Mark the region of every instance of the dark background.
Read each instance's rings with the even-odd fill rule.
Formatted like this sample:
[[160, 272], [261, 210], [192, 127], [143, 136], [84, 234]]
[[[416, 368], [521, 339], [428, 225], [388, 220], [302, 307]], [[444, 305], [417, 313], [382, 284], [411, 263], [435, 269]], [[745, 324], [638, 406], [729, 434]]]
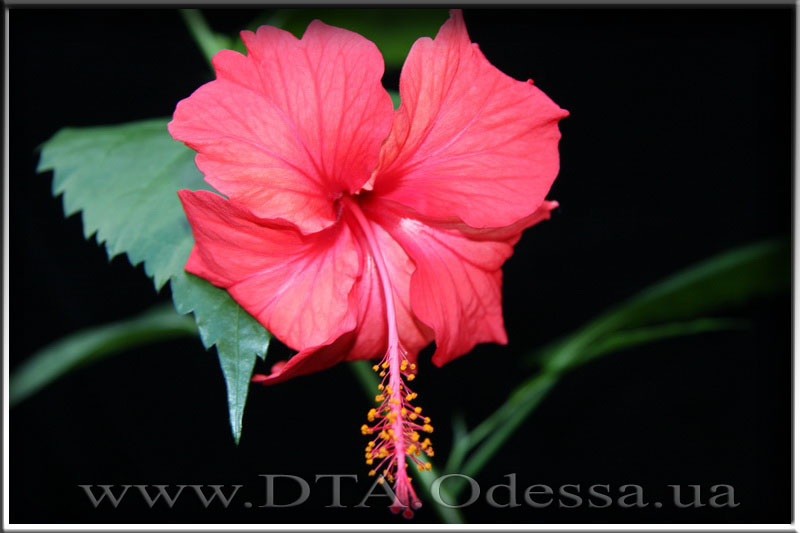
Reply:
[[[438, 425], [434, 440], [440, 464], [448, 455], [452, 414], [462, 411], [472, 427], [493, 411], [524, 376], [517, 361], [522, 353], [571, 331], [600, 312], [668, 274], [737, 245], [791, 234], [794, 8], [662, 9], [541, 8], [512, 11], [465, 11], [466, 26], [489, 60], [516, 79], [531, 79], [571, 115], [562, 122], [562, 169], [550, 196], [563, 204], [552, 219], [527, 232], [505, 268], [504, 298], [509, 347], [485, 345], [441, 369], [433, 368], [425, 351], [419, 381], [420, 401]], [[355, 506], [368, 489], [360, 427], [369, 405], [347, 367], [342, 366], [270, 388], [252, 388], [240, 447], [234, 447], [229, 431], [223, 379], [214, 353], [205, 353], [199, 341], [187, 339], [136, 351], [81, 369], [11, 411], [10, 521], [24, 522], [400, 522], [385, 509], [328, 509], [331, 482], [315, 486], [308, 504], [289, 510], [260, 509], [265, 489], [259, 474], [296, 474], [312, 482], [315, 474], [359, 474], [359, 485], [344, 481], [343, 503]], [[715, 483], [735, 486], [737, 508], [558, 509], [492, 509], [482, 499], [464, 513], [473, 522], [790, 522], [790, 295], [724, 314], [753, 320], [752, 329], [666, 341], [600, 359], [565, 378], [477, 479], [485, 489], [516, 471], [519, 500], [529, 484], [580, 484], [584, 495], [591, 484], [642, 484], [647, 501], [666, 500], [667, 484], [699, 484], [705, 496]], [[108, 124], [171, 114], [177, 102], [211, 77], [176, 11], [11, 9], [10, 17], [10, 310], [11, 370], [37, 349], [78, 329], [128, 317], [170, 297], [167, 288], [157, 295], [140, 267], [132, 268], [124, 256], [108, 262], [103, 249], [83, 238], [79, 216], [64, 220], [60, 200], [49, 196], [50, 175], [35, 175], [36, 147], [62, 127]], [[240, 484], [255, 506], [245, 510], [240, 496], [228, 510], [186, 496], [171, 510], [130, 497], [118, 507], [93, 509], [79, 484], [193, 484]], [[232, 33], [246, 26], [258, 12], [209, 10], [205, 13], [215, 30]], [[439, 520], [428, 505], [417, 514], [416, 522]], [[398, 72], [389, 72], [385, 83], [397, 84]], [[282, 349], [275, 344], [269, 357], [277, 361]], [[291, 487], [277, 498], [293, 498]]]

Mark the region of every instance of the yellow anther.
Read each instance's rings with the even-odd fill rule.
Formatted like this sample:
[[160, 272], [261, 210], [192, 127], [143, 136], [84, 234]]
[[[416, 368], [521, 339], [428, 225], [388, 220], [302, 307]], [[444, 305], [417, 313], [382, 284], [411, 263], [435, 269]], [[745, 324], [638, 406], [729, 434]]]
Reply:
[[429, 424], [425, 424], [422, 429], [426, 432], [431, 433], [433, 432], [433, 427]]
[[375, 365], [372, 367], [373, 371], [376, 371], [376, 373], [379, 369], [380, 368], [379, 365]]
[[406, 395], [406, 401], [410, 401], [414, 399], [414, 397], [413, 393], [408, 393], [410, 394]]
[[372, 465], [373, 463], [373, 459], [369, 458], [371, 459], [367, 459], [366, 462], [367, 465]]
[[430, 462], [426, 462], [425, 465], [424, 464], [426, 470], [430, 471], [432, 468], [432, 464]]
[[375, 401], [378, 402], [380, 402], [384, 400], [384, 396], [382, 395], [376, 395], [375, 397]]
[[387, 385], [386, 388], [386, 393], [391, 394], [392, 394], [393, 391], [390, 385]]
[[372, 433], [371, 429], [365, 424], [364, 423], [361, 427], [362, 434], [364, 434], [364, 435]]
[[376, 471], [374, 470], [370, 470], [368, 474], [370, 476], [374, 476], [376, 475]]
[[422, 464], [418, 464], [420, 465], [416, 465], [418, 466], [418, 470], [421, 472], [422, 472], [426, 469], [425, 468]]
[[421, 407], [417, 407], [413, 410], [418, 414], [421, 413], [422, 410]]
[[387, 374], [386, 373], [385, 371], [381, 371], [379, 374], [379, 376], [383, 377]]
[[412, 440], [416, 442], [419, 441], [420, 436], [418, 432], [414, 431], [411, 436]]
[[401, 411], [401, 416], [406, 417], [407, 415], [407, 410], [406, 408], [402, 408]]
[[410, 367], [412, 370], [416, 369], [416, 366], [413, 362], [412, 364], [411, 362]]
[[415, 420], [417, 419], [417, 415], [415, 413], [411, 413], [409, 417], [411, 420]]
[[434, 457], [434, 453], [433, 449], [430, 449], [426, 451], [426, 455], [430, 457]]
[[409, 382], [410, 381], [413, 381], [415, 378], [415, 374], [409, 374], [407, 378]]
[[379, 477], [377, 480], [378, 485], [379, 484], [383, 484], [384, 483], [384, 479], [383, 477]]
[[383, 384], [379, 384], [377, 388], [382, 391], [383, 389], [384, 391], [384, 386]]
[[425, 423], [429, 424], [431, 421], [432, 420], [428, 417], [425, 417], [424, 419]]
[[401, 362], [401, 370], [406, 370], [407, 366], [408, 366], [408, 362], [405, 360]]
[[409, 445], [407, 449], [408, 453], [413, 453], [417, 450], [416, 445], [412, 444], [410, 445]]
[[385, 369], [389, 367], [389, 362], [383, 362], [381, 366], [384, 370]]

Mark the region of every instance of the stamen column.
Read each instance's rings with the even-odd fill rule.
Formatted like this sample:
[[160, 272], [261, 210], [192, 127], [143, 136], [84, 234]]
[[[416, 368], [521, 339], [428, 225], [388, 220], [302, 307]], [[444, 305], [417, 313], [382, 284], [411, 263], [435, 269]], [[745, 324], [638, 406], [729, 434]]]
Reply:
[[422, 453], [433, 457], [433, 450], [427, 437], [421, 443], [419, 431], [433, 432], [429, 417], [420, 417], [421, 409], [410, 404], [417, 395], [405, 384], [404, 377], [409, 381], [414, 380], [416, 365], [409, 360], [399, 338], [393, 290], [386, 263], [371, 224], [357, 203], [351, 198], [343, 198], [345, 204], [356, 221], [362, 232], [375, 263], [383, 292], [387, 323], [387, 351], [381, 362], [373, 367], [383, 379], [378, 388], [380, 392], [375, 399], [381, 405], [368, 413], [368, 420], [376, 424], [362, 426], [362, 434], [378, 433], [378, 437], [367, 445], [365, 455], [367, 464], [372, 465], [376, 459], [381, 461], [369, 474], [379, 474], [379, 483], [385, 478], [394, 483], [395, 501], [391, 507], [394, 512], [403, 511], [404, 516], [410, 518], [413, 514], [412, 508], [420, 507], [421, 503], [411, 485], [407, 470], [408, 455], [420, 470], [430, 469], [432, 465], [417, 458]]

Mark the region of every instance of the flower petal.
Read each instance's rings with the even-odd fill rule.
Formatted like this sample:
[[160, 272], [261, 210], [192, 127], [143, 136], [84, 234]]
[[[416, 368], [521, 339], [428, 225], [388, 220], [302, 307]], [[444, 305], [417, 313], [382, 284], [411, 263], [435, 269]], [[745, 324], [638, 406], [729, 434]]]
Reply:
[[290, 359], [282, 364], [273, 366], [272, 371], [269, 375], [259, 374], [253, 374], [252, 381], [267, 385], [271, 385], [283, 382], [291, 378], [326, 369], [344, 360], [353, 345], [355, 337], [355, 332], [348, 332], [337, 338], [333, 343], [315, 347], [308, 348], [296, 354]]
[[313, 21], [301, 40], [278, 28], [263, 26], [255, 33], [241, 32], [248, 49], [248, 57], [225, 49], [213, 58], [218, 79], [203, 86], [178, 104], [169, 130], [172, 135], [199, 152], [195, 161], [209, 183], [232, 199], [248, 207], [257, 217], [288, 220], [306, 233], [319, 231], [337, 220], [333, 200], [344, 192], [353, 193], [360, 189], [376, 164], [380, 145], [390, 129], [392, 114], [391, 99], [380, 83], [384, 68], [380, 53], [373, 43], [357, 34]]
[[[351, 309], [357, 310], [357, 326], [351, 331], [346, 332], [331, 344], [306, 349], [295, 355], [287, 362], [274, 366], [270, 375], [255, 374], [252, 381], [268, 385], [279, 383], [296, 376], [304, 375], [330, 367], [340, 362], [375, 358], [383, 355], [387, 349], [387, 318], [381, 284], [374, 261], [366, 244], [358, 234], [355, 223], [351, 228], [361, 247], [361, 273], [350, 294]], [[410, 360], [414, 361], [419, 351], [433, 340], [433, 332], [411, 313], [409, 298], [409, 283], [415, 267], [402, 248], [378, 224], [371, 224], [389, 272], [394, 297], [399, 338], [408, 353]]]
[[[353, 290], [352, 297], [353, 304], [358, 310], [358, 325], [356, 329], [357, 335], [346, 360], [370, 359], [386, 353], [388, 336], [386, 307], [381, 283], [375, 263], [365, 239], [354, 222], [353, 231], [362, 249], [362, 272]], [[370, 221], [371, 227], [382, 253], [388, 272], [392, 289], [399, 338], [410, 359], [415, 360], [418, 352], [433, 340], [432, 331], [412, 314], [410, 302], [410, 281], [415, 268], [413, 263], [400, 245], [381, 227]]]
[[483, 342], [507, 343], [507, 336], [504, 328], [501, 297], [502, 265], [513, 252], [513, 247], [526, 227], [548, 218], [557, 202], [544, 202], [539, 210], [519, 224], [508, 228], [474, 229], [460, 222], [432, 220], [384, 201], [377, 201], [365, 210], [397, 240], [415, 264], [416, 269], [411, 279], [410, 294], [411, 309], [420, 320], [434, 331], [436, 346], [433, 362], [440, 366], [469, 351], [477, 344]]
[[347, 225], [338, 223], [324, 231], [307, 236], [289, 226], [280, 226], [255, 216], [243, 207], [212, 192], [181, 190], [179, 195], [194, 233], [195, 244], [185, 269], [226, 289], [236, 301], [279, 339], [292, 349], [303, 350], [329, 344], [356, 326], [356, 315], [350, 308], [348, 297], [360, 270], [359, 250]]
[[410, 207], [423, 215], [438, 218], [457, 217], [475, 228], [507, 226], [536, 211], [548, 192], [559, 169], [558, 142], [560, 135], [557, 122], [567, 114], [531, 83], [515, 81], [491, 65], [475, 45], [470, 43], [460, 10], [452, 10], [450, 18], [442, 27], [434, 40], [423, 38], [414, 44], [404, 65], [400, 80], [401, 106], [396, 113], [391, 133], [383, 145], [378, 166], [369, 185], [379, 195]]

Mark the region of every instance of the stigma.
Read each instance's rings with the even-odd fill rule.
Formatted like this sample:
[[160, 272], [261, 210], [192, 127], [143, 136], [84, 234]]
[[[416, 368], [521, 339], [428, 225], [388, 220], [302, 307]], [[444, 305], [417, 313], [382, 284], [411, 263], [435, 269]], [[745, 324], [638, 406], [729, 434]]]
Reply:
[[412, 403], [418, 396], [408, 385], [416, 376], [416, 365], [408, 359], [406, 351], [399, 345], [388, 350], [381, 362], [373, 366], [373, 370], [382, 378], [375, 399], [377, 406], [367, 413], [368, 423], [361, 427], [363, 435], [376, 435], [365, 447], [365, 461], [371, 468], [369, 476], [378, 476], [378, 483], [388, 482], [394, 485], [395, 500], [391, 507], [394, 512], [402, 512], [407, 519], [413, 516], [413, 510], [422, 506], [412, 486], [407, 470], [410, 463], [420, 471], [431, 470], [432, 466], [428, 459], [435, 455], [430, 439], [425, 435], [434, 432], [430, 417], [423, 415], [421, 408]]

